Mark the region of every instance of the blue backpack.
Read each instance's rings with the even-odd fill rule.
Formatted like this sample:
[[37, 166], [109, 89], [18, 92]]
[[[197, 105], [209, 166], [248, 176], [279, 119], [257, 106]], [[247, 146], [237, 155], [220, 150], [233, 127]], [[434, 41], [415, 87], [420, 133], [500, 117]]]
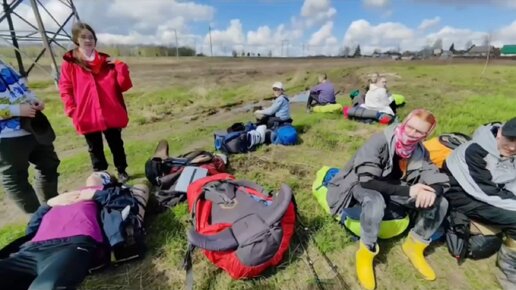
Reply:
[[280, 127], [274, 131], [272, 138], [272, 144], [287, 145], [293, 145], [297, 144], [298, 140], [298, 135], [297, 131], [292, 125], [288, 124], [287, 124]]
[[247, 131], [248, 132], [257, 128], [253, 123], [248, 123], [244, 125], [243, 123], [235, 123], [224, 132], [216, 132], [214, 135], [214, 145], [215, 149], [224, 153], [228, 154], [243, 153], [247, 153], [249, 150], [249, 146], [250, 142], [248, 139]]

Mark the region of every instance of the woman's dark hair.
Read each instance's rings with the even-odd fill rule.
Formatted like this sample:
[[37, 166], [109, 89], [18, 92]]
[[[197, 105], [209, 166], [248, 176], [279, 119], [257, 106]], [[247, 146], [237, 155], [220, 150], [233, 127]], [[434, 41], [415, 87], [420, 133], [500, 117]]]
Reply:
[[76, 22], [72, 27], [72, 40], [77, 47], [73, 50], [73, 57], [76, 63], [84, 69], [88, 71], [91, 71], [91, 69], [87, 63], [81, 58], [79, 52], [78, 53], [79, 39], [80, 35], [83, 30], [87, 30], [91, 32], [96, 45], [97, 41], [97, 37], [95, 32], [91, 26], [85, 23], [81, 22]]
[[92, 27], [89, 25], [85, 23], [81, 22], [78, 22], [74, 24], [72, 28], [72, 40], [78, 47], [79, 43], [78, 41], [81, 31], [85, 30], [85, 29], [91, 32], [93, 36], [95, 43], [97, 43], [97, 39], [96, 34]]

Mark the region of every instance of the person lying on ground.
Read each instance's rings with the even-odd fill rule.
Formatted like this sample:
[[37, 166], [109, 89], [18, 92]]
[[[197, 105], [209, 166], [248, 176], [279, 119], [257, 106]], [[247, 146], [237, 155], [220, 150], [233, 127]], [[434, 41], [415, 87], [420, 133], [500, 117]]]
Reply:
[[335, 104], [336, 102], [335, 92], [335, 88], [333, 84], [327, 79], [327, 75], [324, 73], [318, 76], [319, 84], [314, 87], [310, 90], [309, 97], [307, 103], [307, 109], [309, 110], [316, 105], [320, 105]]
[[[108, 235], [105, 231], [105, 224], [101, 224], [100, 211], [109, 203], [104, 203], [106, 191], [103, 187], [114, 182], [111, 176], [105, 172], [94, 172], [86, 179], [86, 187], [58, 195], [50, 199], [46, 205], [41, 206], [31, 219], [26, 230], [26, 235], [0, 250], [0, 284], [2, 288], [11, 290], [24, 289], [52, 290], [57, 289], [75, 289], [83, 281], [89, 270], [95, 265], [109, 257], [109, 251], [105, 251], [107, 242], [115, 235]], [[131, 189], [137, 200], [148, 197], [148, 188], [144, 185], [136, 185]], [[120, 227], [116, 228], [115, 221], [112, 229], [115, 233]]]
[[454, 150], [444, 163], [443, 168], [449, 175], [452, 188], [444, 195], [449, 201], [451, 208], [460, 212], [476, 221], [500, 228], [506, 235], [506, 239], [499, 252], [497, 263], [513, 286], [516, 290], [516, 117], [503, 124], [488, 124], [477, 129], [471, 141], [463, 144]]
[[275, 82], [272, 86], [273, 94], [275, 97], [275, 99], [270, 107], [260, 110], [255, 111], [254, 113], [258, 121], [258, 125], [266, 125], [270, 129], [275, 128], [285, 123], [291, 123], [292, 121], [290, 111], [290, 105], [288, 97], [285, 95], [284, 90], [283, 84], [280, 82]]
[[[2, 184], [7, 196], [15, 202], [17, 206], [26, 213], [32, 213], [37, 210], [40, 204], [57, 195], [58, 175], [57, 170], [60, 162], [53, 146], [55, 135], [51, 125], [41, 112], [45, 107], [44, 101], [38, 99], [28, 88], [24, 79], [12, 68], [0, 60], [0, 171], [2, 179]], [[29, 164], [35, 165], [35, 181], [34, 188], [29, 182]], [[39, 130], [35, 131], [36, 126]]]
[[376, 285], [372, 259], [380, 252], [377, 242], [380, 224], [387, 204], [394, 203], [415, 211], [419, 214], [414, 225], [402, 246], [403, 251], [415, 268], [428, 280], [435, 280], [436, 276], [432, 268], [424, 258], [423, 251], [429, 245], [431, 236], [435, 233], [446, 215], [448, 203], [442, 196], [449, 186], [449, 180], [446, 174], [440, 173], [438, 169], [430, 160], [427, 152], [421, 142], [434, 131], [437, 122], [435, 116], [427, 110], [419, 109], [410, 113], [401, 124], [393, 124], [371, 138], [358, 151], [353, 158], [329, 183], [327, 199], [332, 215], [342, 215], [344, 209], [357, 204], [361, 205], [360, 228], [361, 237], [356, 256], [356, 272], [361, 285], [367, 289], [374, 289]]

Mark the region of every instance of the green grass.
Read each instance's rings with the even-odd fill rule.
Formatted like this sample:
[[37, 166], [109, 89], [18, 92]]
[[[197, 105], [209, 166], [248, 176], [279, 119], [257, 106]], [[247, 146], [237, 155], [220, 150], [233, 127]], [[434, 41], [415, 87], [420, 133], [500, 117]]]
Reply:
[[[355, 88], [362, 88], [370, 72], [388, 73], [389, 89], [406, 96], [408, 104], [399, 111], [403, 117], [412, 109], [422, 107], [430, 109], [437, 115], [439, 122], [436, 134], [455, 131], [471, 134], [481, 123], [510, 119], [516, 110], [513, 93], [516, 89], [516, 69], [510, 66], [491, 66], [481, 77], [482, 65], [468, 64], [454, 64], [438, 65], [390, 62], [380, 66], [333, 61], [309, 67], [320, 67], [315, 71], [295, 64], [274, 74], [262, 73], [258, 67], [239, 75], [230, 69], [229, 60], [209, 61], [204, 68], [189, 73], [170, 73], [169, 78], [160, 79], [160, 85], [149, 84], [137, 65], [131, 66], [132, 72], [142, 77], [134, 79], [137, 86], [126, 95], [131, 122], [124, 134], [130, 174], [136, 177], [135, 183], [144, 178], [144, 163], [151, 155], [159, 139], [169, 140], [172, 156], [197, 148], [212, 149], [212, 132], [226, 128], [235, 121], [252, 119], [252, 113], [228, 114], [222, 106], [259, 101], [270, 94], [270, 82], [283, 80], [289, 93], [293, 94], [314, 83], [318, 73], [324, 71], [343, 93], [340, 98], [341, 103], [349, 104], [348, 92]], [[367, 125], [343, 119], [341, 115], [306, 114], [302, 105], [292, 104], [294, 124], [302, 134], [300, 145], [291, 147], [275, 146], [262, 147], [249, 154], [231, 156], [231, 167], [238, 178], [250, 179], [271, 189], [278, 189], [281, 183], [286, 183], [294, 189], [301, 216], [311, 230], [316, 242], [306, 242], [309, 252], [322, 279], [328, 282], [329, 288], [338, 289], [335, 277], [321, 257], [319, 250], [324, 251], [338, 267], [345, 280], [354, 289], [358, 289], [354, 267], [354, 253], [356, 245], [348, 234], [319, 207], [311, 192], [311, 184], [318, 169], [324, 165], [341, 167], [373, 133], [383, 129], [381, 125]], [[186, 247], [185, 232], [189, 226], [187, 208], [184, 204], [162, 214], [148, 217], [148, 256], [142, 261], [125, 264], [87, 278], [81, 289], [181, 289], [184, 284], [184, 273], [181, 267], [184, 251]], [[380, 242], [381, 253], [376, 260], [377, 289], [500, 289], [495, 277], [495, 258], [478, 261], [468, 261], [459, 267], [443, 245], [433, 247], [429, 260], [436, 270], [439, 280], [430, 283], [420, 278], [401, 252], [400, 246], [402, 239]], [[306, 255], [300, 246], [300, 241], [296, 238], [282, 264], [260, 278], [243, 281], [234, 281], [207, 261], [199, 250], [194, 256], [195, 289], [316, 289], [315, 280], [306, 263]], [[42, 81], [31, 85], [39, 96], [47, 101], [47, 112], [59, 137], [55, 144], [61, 158], [61, 191], [79, 186], [91, 170], [83, 138], [76, 135], [70, 121], [65, 116], [57, 92], [51, 82]], [[16, 225], [0, 229], [0, 244], [13, 239], [21, 233], [23, 227]], [[235, 66], [246, 64], [252, 66], [257, 63], [233, 59]], [[150, 78], [159, 78], [163, 73], [156, 68], [157, 72], [150, 72]], [[228, 65], [226, 71], [218, 67], [218, 63]], [[106, 149], [107, 159], [112, 158]]]

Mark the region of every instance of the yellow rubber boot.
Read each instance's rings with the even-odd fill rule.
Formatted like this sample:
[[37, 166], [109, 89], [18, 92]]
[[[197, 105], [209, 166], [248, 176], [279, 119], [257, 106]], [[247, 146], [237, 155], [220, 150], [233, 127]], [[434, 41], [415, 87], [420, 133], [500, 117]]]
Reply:
[[423, 253], [428, 244], [414, 237], [411, 231], [403, 244], [402, 249], [405, 254], [409, 259], [415, 268], [423, 275], [426, 280], [432, 281], [436, 279], [436, 275], [434, 271], [428, 263], [425, 258]]
[[359, 248], [356, 253], [356, 270], [359, 281], [362, 286], [366, 289], [371, 290], [375, 289], [375, 278], [373, 266], [373, 261], [374, 257], [378, 254], [379, 250], [378, 244], [376, 247], [375, 252], [371, 252], [367, 246], [360, 242]]

